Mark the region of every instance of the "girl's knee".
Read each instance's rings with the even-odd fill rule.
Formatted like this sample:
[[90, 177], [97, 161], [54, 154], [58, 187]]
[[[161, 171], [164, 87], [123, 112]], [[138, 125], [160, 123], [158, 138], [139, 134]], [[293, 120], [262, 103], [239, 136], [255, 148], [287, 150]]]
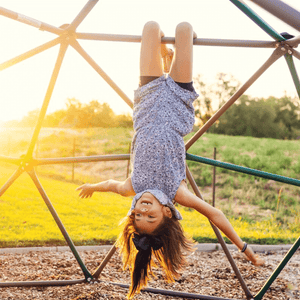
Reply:
[[160, 28], [159, 24], [155, 21], [149, 21], [144, 25], [143, 34], [147, 33], [156, 32], [160, 31]]
[[187, 22], [182, 22], [178, 24], [176, 28], [176, 34], [187, 34], [188, 32], [193, 33], [193, 28], [191, 24]]

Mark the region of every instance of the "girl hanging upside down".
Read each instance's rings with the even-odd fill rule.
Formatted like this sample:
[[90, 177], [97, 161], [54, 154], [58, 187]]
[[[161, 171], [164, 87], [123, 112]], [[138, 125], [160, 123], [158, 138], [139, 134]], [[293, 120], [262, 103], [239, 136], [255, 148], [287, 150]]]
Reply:
[[140, 82], [139, 87], [135, 92], [133, 118], [135, 133], [132, 144], [132, 152], [133, 170], [131, 176], [123, 182], [110, 180], [94, 184], [86, 184], [78, 188], [81, 198], [91, 197], [94, 192], [113, 192], [125, 196], [134, 196], [130, 210], [124, 222], [124, 228], [118, 240], [117, 244], [123, 256], [124, 268], [129, 267], [131, 274], [131, 284], [128, 296], [129, 300], [145, 286], [154, 266], [153, 255], [161, 265], [165, 272], [165, 280], [172, 281], [179, 276], [179, 272], [186, 262], [185, 258], [193, 249], [193, 242], [184, 236], [183, 230], [179, 222], [182, 218], [179, 211], [174, 207], [175, 203], [194, 209], [205, 216], [227, 236], [246, 256], [255, 265], [261, 265], [265, 262], [255, 254], [249, 246], [241, 240], [223, 213], [196, 196], [188, 190], [186, 183], [185, 147], [183, 137], [193, 129], [194, 121], [194, 113], [193, 102], [198, 96], [193, 87], [192, 80], [193, 48], [193, 39], [197, 37], [190, 24], [185, 22], [179, 24], [175, 31], [175, 53], [160, 41], [164, 34], [156, 22], [151, 21], [145, 24], [142, 35], [140, 59]]

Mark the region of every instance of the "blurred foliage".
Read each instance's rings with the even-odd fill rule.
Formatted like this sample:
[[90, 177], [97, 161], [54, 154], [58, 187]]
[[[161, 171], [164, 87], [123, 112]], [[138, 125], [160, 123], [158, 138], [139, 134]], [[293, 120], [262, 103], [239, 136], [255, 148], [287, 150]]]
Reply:
[[[264, 137], [280, 139], [297, 139], [300, 135], [300, 106], [299, 99], [290, 97], [286, 95], [280, 98], [272, 97], [266, 98], [252, 98], [248, 95], [244, 94], [229, 108], [209, 130], [210, 133], [215, 133], [229, 135], [249, 136], [258, 137]], [[196, 117], [200, 126], [206, 123], [215, 112], [212, 107], [212, 103], [217, 103], [219, 108], [238, 90], [240, 83], [231, 75], [219, 73], [215, 84], [208, 86], [202, 79], [201, 75], [194, 77], [194, 85], [200, 95], [195, 102], [195, 109]]]
[[[101, 127], [105, 128], [112, 127], [133, 127], [132, 118], [130, 114], [116, 115], [107, 103], [100, 103], [96, 100], [92, 100], [87, 104], [83, 104], [75, 98], [68, 98], [66, 104], [66, 109], [59, 110], [47, 115], [46, 116], [43, 122], [43, 127], [57, 127], [78, 128]], [[19, 122], [18, 126], [31, 127], [35, 126], [39, 115], [39, 109], [30, 112]]]

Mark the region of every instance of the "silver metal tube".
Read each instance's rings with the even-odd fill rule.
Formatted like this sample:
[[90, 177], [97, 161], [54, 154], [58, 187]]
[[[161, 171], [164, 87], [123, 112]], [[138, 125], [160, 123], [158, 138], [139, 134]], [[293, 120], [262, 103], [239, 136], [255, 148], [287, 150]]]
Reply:
[[33, 161], [33, 165], [37, 166], [40, 165], [58, 164], [75, 163], [82, 163], [93, 162], [106, 161], [127, 160], [131, 159], [130, 158], [130, 154], [122, 154], [118, 155], [103, 155], [95, 156], [77, 157], [73, 157], [55, 158], [35, 159]]
[[35, 48], [24, 53], [5, 62], [1, 64], [0, 65], [0, 71], [12, 66], [25, 60], [31, 57], [48, 49], [58, 44], [63, 40], [61, 39], [63, 38], [59, 37], [55, 39], [42, 45]]
[[78, 27], [88, 14], [93, 8], [97, 3], [100, 0], [89, 0], [89, 1], [80, 12], [67, 29], [70, 30], [75, 31], [77, 27]]
[[212, 125], [213, 125], [240, 96], [244, 94], [247, 89], [262, 75], [269, 67], [283, 55], [286, 53], [279, 48], [277, 48], [272, 54], [271, 56], [247, 82], [220, 108], [200, 129], [185, 145], [187, 151]]
[[291, 26], [297, 30], [300, 31], [300, 12], [290, 6], [282, 1], [278, 0], [250, 0], [261, 7], [278, 18]]
[[0, 282], [0, 288], [3, 287], [22, 287], [27, 286], [31, 287], [36, 286], [62, 286], [78, 284], [83, 283], [87, 280], [83, 279], [80, 279], [78, 280], [63, 280], [43, 281], [27, 281], [7, 282]]
[[75, 39], [71, 42], [71, 46], [88, 62], [103, 79], [108, 83], [123, 100], [132, 108], [133, 108], [133, 103], [130, 99], [116, 84], [100, 67], [85, 51]]
[[[198, 38], [194, 40], [194, 45], [211, 46], [216, 46], [239, 47], [243, 47], [266, 48], [276, 48], [276, 42], [272, 41], [247, 40], [242, 40], [220, 39], [203, 39]], [[128, 42], [141, 43], [141, 36], [133, 35], [108, 34], [91, 33], [76, 33], [76, 38], [79, 39], [91, 40], [108, 41], [124, 42]], [[175, 44], [175, 37], [165, 37], [160, 41], [164, 44]]]
[[58, 35], [63, 34], [64, 30], [40, 21], [32, 18], [1, 7], [0, 8], [0, 15], [7, 17], [26, 24], [37, 28], [43, 31], [47, 31]]

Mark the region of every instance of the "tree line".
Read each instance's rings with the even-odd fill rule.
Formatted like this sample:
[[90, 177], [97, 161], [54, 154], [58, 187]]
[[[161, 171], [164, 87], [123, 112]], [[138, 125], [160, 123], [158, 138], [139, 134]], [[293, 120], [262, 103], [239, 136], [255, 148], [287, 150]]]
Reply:
[[[109, 105], [106, 103], [101, 103], [97, 100], [93, 100], [86, 104], [81, 103], [77, 98], [68, 98], [66, 102], [66, 109], [62, 109], [46, 115], [42, 125], [45, 127], [60, 127], [77, 128], [100, 127], [133, 127], [132, 118], [131, 114], [126, 114], [116, 115]], [[39, 114], [39, 110], [35, 110], [28, 113], [21, 121], [19, 125], [32, 127], [35, 126]]]
[[[300, 138], [300, 102], [299, 98], [295, 98], [285, 95], [279, 98], [271, 96], [267, 98], [253, 98], [248, 95], [244, 94], [229, 108], [209, 130], [210, 133], [230, 135], [261, 137], [281, 139], [293, 139]], [[217, 101], [219, 109], [238, 89], [241, 84], [231, 75], [219, 73], [215, 84], [209, 86], [203, 82], [200, 74], [194, 80], [195, 87], [200, 95], [195, 102], [195, 112], [200, 126], [207, 122], [215, 112], [212, 107], [212, 103]]]
[[[300, 137], [300, 102], [298, 98], [293, 98], [286, 95], [280, 98], [272, 97], [266, 98], [252, 98], [251, 96], [244, 94], [231, 106], [209, 130], [209, 132], [218, 134], [263, 137], [282, 139], [294, 139]], [[78, 100], [74, 98], [69, 98], [66, 102], [66, 108], [59, 110], [47, 115], [42, 126], [49, 127], [68, 127], [75, 128], [98, 127], [132, 127], [132, 117], [130, 114], [116, 115], [107, 103], [100, 103], [96, 100], [93, 100], [87, 104], [83, 104]], [[218, 73], [216, 82], [211, 85], [206, 84], [202, 79], [201, 74], [192, 79], [199, 96], [194, 103], [197, 127], [205, 124], [218, 108], [222, 106], [239, 88], [240, 82], [231, 75]], [[28, 113], [18, 125], [23, 126], [35, 126], [39, 114], [39, 110], [35, 110]], [[217, 104], [213, 109], [213, 103]]]

